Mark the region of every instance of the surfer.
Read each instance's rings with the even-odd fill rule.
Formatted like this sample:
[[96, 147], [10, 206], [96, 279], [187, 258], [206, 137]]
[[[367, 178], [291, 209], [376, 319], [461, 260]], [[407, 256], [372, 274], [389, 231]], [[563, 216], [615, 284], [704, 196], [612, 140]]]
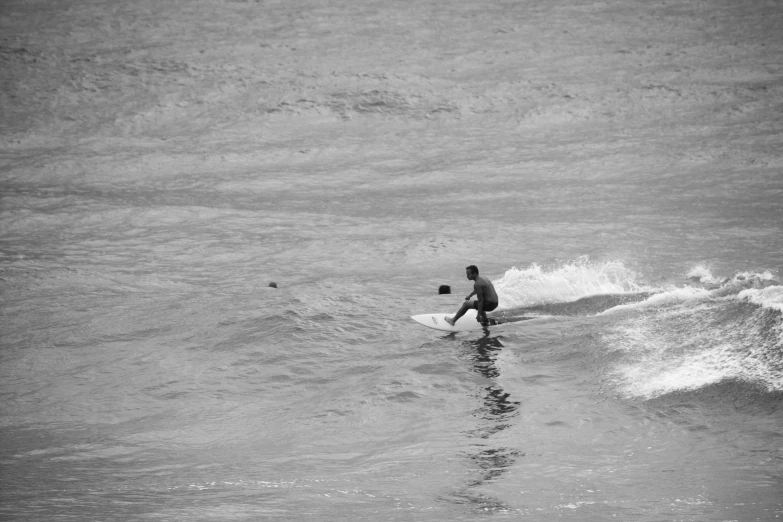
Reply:
[[[466, 266], [466, 275], [468, 280], [474, 281], [474, 290], [466, 297], [464, 302], [459, 310], [453, 318], [446, 317], [444, 320], [453, 326], [468, 310], [472, 308], [478, 310], [477, 319], [478, 322], [483, 323], [487, 322], [486, 312], [496, 309], [498, 305], [498, 297], [495, 289], [491, 282], [485, 277], [479, 275], [479, 270], [475, 265]], [[474, 295], [478, 296], [476, 300], [470, 302], [470, 298]]]

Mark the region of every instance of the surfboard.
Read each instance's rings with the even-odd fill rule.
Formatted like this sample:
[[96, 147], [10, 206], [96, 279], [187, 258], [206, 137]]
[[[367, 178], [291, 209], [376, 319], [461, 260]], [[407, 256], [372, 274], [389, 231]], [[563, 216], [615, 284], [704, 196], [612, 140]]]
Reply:
[[[444, 318], [456, 315], [453, 313], [448, 314], [444, 313], [424, 314], [410, 316], [414, 321], [424, 326], [438, 330], [448, 332], [456, 332], [480, 330], [485, 327], [482, 324], [476, 321], [477, 311], [474, 309], [469, 309], [452, 327]], [[498, 324], [493, 318], [489, 318], [489, 325], [493, 325]]]

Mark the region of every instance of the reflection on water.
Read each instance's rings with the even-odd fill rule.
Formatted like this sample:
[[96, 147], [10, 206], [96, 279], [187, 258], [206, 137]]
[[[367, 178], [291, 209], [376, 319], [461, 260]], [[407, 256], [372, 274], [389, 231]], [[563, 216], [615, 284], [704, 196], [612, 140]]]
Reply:
[[[483, 336], [477, 339], [468, 340], [464, 342], [475, 372], [493, 382], [488, 386], [484, 387], [482, 395], [482, 406], [473, 413], [481, 421], [477, 428], [468, 432], [470, 436], [480, 439], [471, 445], [473, 449], [467, 456], [473, 463], [477, 475], [467, 483], [467, 488], [476, 488], [497, 478], [513, 465], [517, 457], [525, 455], [520, 450], [506, 447], [497, 447], [492, 444], [491, 436], [511, 426], [518, 413], [520, 403], [512, 399], [509, 393], [505, 392], [496, 380], [500, 375], [500, 370], [496, 363], [497, 356], [503, 347], [502, 336], [493, 336], [485, 327]], [[456, 495], [461, 502], [478, 504], [482, 509], [507, 511], [511, 509], [498, 500], [482, 494], [476, 494], [469, 491], [462, 491]]]
[[514, 417], [520, 402], [509, 400], [510, 394], [505, 392], [494, 380], [500, 376], [500, 371], [496, 364], [497, 353], [504, 347], [500, 336], [490, 336], [488, 329], [485, 329], [484, 336], [478, 339], [470, 340], [465, 343], [470, 349], [474, 371], [487, 378], [493, 380], [492, 384], [484, 388], [483, 401], [483, 406], [477, 410], [475, 414], [482, 419], [488, 421], [487, 425], [480, 427], [473, 433], [482, 438], [487, 438], [491, 435], [509, 426], [508, 421]]

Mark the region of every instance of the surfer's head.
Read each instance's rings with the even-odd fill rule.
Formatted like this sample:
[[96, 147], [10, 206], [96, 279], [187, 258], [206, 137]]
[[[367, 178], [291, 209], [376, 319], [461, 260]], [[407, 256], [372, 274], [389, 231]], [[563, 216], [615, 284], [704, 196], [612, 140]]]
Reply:
[[477, 277], [479, 273], [479, 269], [474, 265], [471, 265], [466, 267], [466, 275], [469, 280], [473, 280], [476, 276]]

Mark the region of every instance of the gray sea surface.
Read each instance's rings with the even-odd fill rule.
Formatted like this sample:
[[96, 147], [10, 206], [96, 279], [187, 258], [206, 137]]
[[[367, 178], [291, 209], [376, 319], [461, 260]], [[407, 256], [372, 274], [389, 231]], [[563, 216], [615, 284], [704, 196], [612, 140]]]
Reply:
[[[470, 1], [194, 1], [8, 0], [0, 5], [0, 517], [4, 520], [501, 520], [768, 521], [783, 516], [783, 4], [776, 0]], [[472, 288], [463, 271], [472, 263], [493, 281], [500, 297], [499, 326], [455, 335], [421, 327], [409, 315], [455, 311]]]

